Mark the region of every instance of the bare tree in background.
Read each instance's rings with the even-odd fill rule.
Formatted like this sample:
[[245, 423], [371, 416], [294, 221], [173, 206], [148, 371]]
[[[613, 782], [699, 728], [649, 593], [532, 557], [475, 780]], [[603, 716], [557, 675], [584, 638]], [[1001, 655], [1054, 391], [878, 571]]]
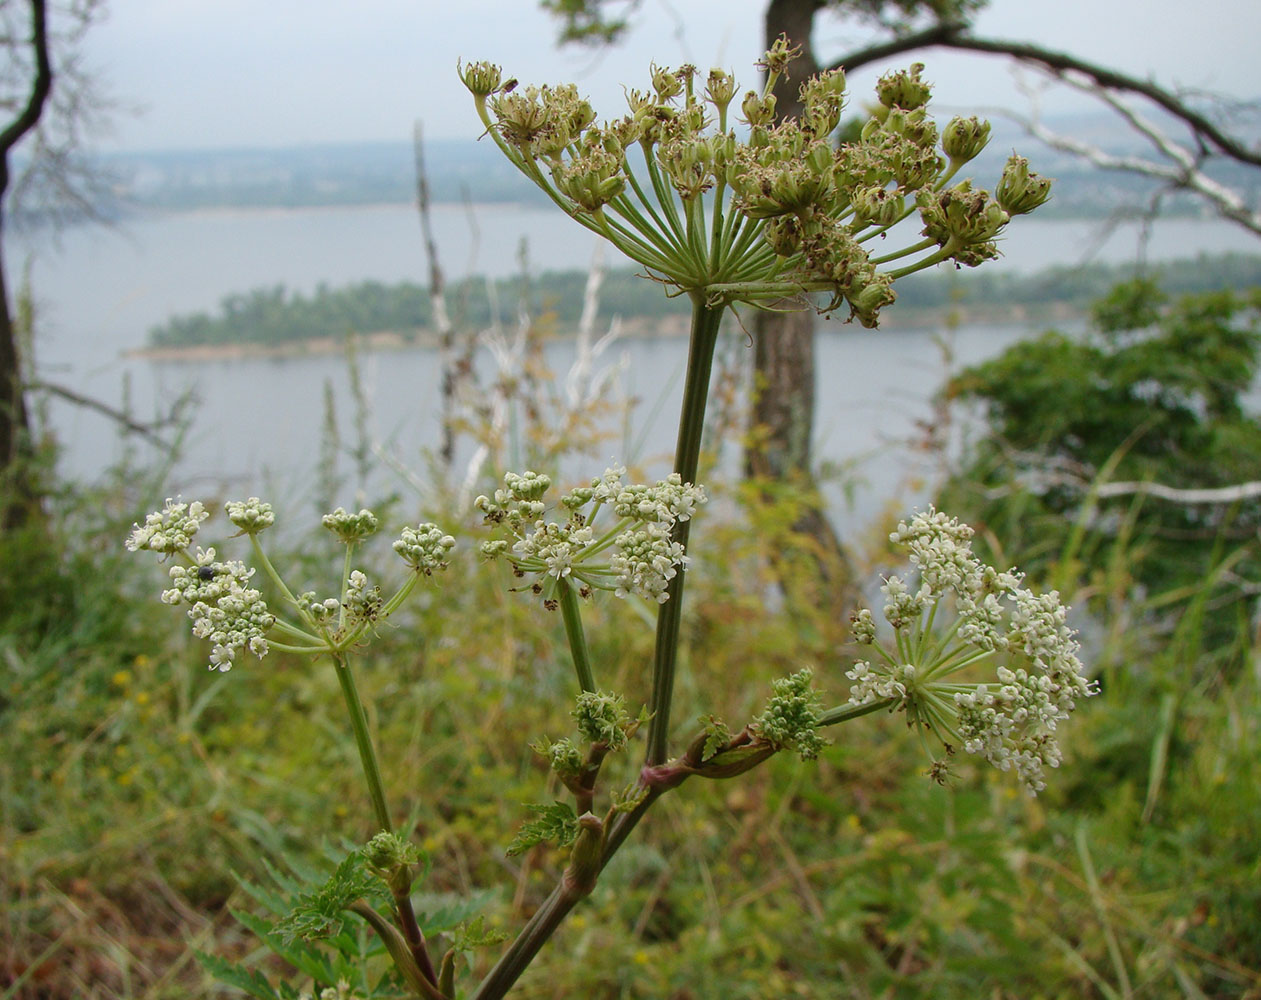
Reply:
[[38, 492], [27, 460], [33, 452], [30, 417], [23, 389], [24, 364], [12, 293], [6, 279], [3, 240], [15, 217], [25, 213], [47, 219], [92, 212], [91, 185], [83, 182], [92, 175], [79, 158], [82, 134], [97, 106], [72, 53], [81, 36], [98, 15], [103, 5], [97, 0], [75, 0], [63, 5], [51, 5], [45, 0], [0, 0], [0, 161], [0, 483], [6, 484], [0, 526], [10, 527], [26, 519], [38, 506]]

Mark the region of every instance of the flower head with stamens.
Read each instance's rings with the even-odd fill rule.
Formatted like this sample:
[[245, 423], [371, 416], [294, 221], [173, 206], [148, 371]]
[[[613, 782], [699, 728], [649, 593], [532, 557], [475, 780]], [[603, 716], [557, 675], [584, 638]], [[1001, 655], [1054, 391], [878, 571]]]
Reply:
[[197, 551], [192, 566], [172, 566], [169, 572], [171, 587], [162, 594], [162, 602], [173, 605], [184, 604], [189, 606], [188, 616], [193, 620], [192, 632], [196, 637], [207, 639], [213, 644], [209, 667], [225, 672], [230, 669], [239, 650], [246, 649], [261, 659], [268, 651], [267, 632], [276, 622], [260, 592], [247, 584], [255, 572], [239, 561], [216, 561], [214, 548]]
[[163, 511], [148, 514], [143, 525], [136, 524], [126, 542], [126, 548], [130, 551], [148, 550], [167, 555], [185, 551], [209, 514], [200, 500], [186, 503], [167, 498]]
[[245, 501], [230, 501], [224, 505], [229, 519], [239, 529], [242, 534], [255, 535], [274, 523], [275, 518], [272, 506], [256, 497], [251, 497]]
[[[518, 576], [536, 574], [542, 578], [532, 588], [550, 602], [560, 580], [575, 582], [584, 594], [594, 589], [611, 590], [619, 597], [635, 595], [660, 604], [668, 600], [668, 585], [685, 561], [683, 546], [671, 537], [675, 524], [690, 520], [706, 499], [705, 490], [673, 474], [653, 485], [623, 483], [626, 469], [614, 466], [586, 486], [574, 489], [559, 498], [561, 509], [569, 513], [564, 521], [550, 521], [542, 516], [548, 508], [543, 499], [551, 484], [548, 477], [529, 472], [522, 475], [506, 474], [503, 487], [490, 496], [479, 496], [475, 503], [499, 536], [483, 542], [480, 549], [487, 558], [507, 558]], [[615, 518], [610, 525], [597, 526], [597, 518], [607, 508]]]
[[[988, 567], [971, 553], [972, 529], [931, 508], [898, 526], [889, 538], [906, 549], [917, 572], [913, 585], [895, 574], [886, 580], [884, 617], [893, 630], [892, 641], [880, 642], [872, 613], [864, 608], [854, 616], [854, 637], [875, 653], [846, 672], [852, 683], [850, 702], [856, 706], [887, 700], [891, 708], [905, 713], [908, 725], [941, 743], [948, 758], [958, 748], [983, 757], [1000, 770], [1013, 770], [1032, 793], [1045, 787], [1044, 768], [1061, 762], [1056, 729], [1082, 699], [1096, 693], [1096, 685], [1084, 676], [1074, 631], [1067, 625], [1067, 611], [1054, 591], [1039, 595], [1025, 588], [1020, 574]], [[966, 680], [983, 662], [997, 665], [993, 680]], [[943, 773], [944, 763], [931, 751], [934, 775]]]

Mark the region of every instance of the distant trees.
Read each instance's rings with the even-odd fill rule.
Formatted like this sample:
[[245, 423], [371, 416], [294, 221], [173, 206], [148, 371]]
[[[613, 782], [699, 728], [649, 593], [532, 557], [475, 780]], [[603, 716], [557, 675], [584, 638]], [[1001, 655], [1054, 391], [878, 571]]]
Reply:
[[981, 405], [988, 430], [971, 444], [957, 473], [945, 485], [939, 502], [985, 529], [982, 537], [997, 551], [1024, 553], [1021, 567], [1035, 576], [1055, 563], [1093, 578], [1076, 581], [1105, 599], [1116, 597], [1116, 587], [1132, 587], [1145, 596], [1147, 607], [1162, 615], [1208, 596], [1209, 631], [1231, 633], [1237, 617], [1251, 615], [1261, 588], [1261, 422], [1245, 403], [1261, 361], [1261, 285], [1242, 293], [1218, 292], [1184, 296], [1172, 302], [1151, 280], [1123, 283], [1095, 305], [1091, 335], [1084, 339], [1052, 331], [1012, 346], [999, 357], [960, 372], [947, 386], [947, 396]]
[[[278, 286], [256, 289], [223, 297], [216, 315], [201, 313], [174, 317], [150, 331], [149, 342], [154, 348], [209, 344], [252, 344], [276, 346], [320, 338], [340, 338], [356, 333], [394, 332], [410, 339], [419, 329], [432, 326], [432, 303], [428, 288], [411, 281], [390, 285], [369, 281], [333, 290], [323, 283], [309, 296]], [[446, 295], [460, 303], [462, 321], [475, 329], [495, 323], [515, 324], [522, 290], [519, 278], [499, 278], [489, 289], [485, 278], [476, 276], [449, 284]], [[659, 289], [637, 278], [634, 271], [626, 270], [607, 274], [600, 292], [601, 311], [608, 315], [655, 317], [686, 313], [686, 302], [661, 296]], [[552, 313], [561, 324], [576, 324], [580, 318], [587, 275], [582, 271], [548, 272], [531, 279], [529, 294], [532, 313]]]
[[[224, 296], [215, 312], [175, 315], [149, 332], [149, 345], [156, 348], [247, 344], [274, 348], [321, 338], [339, 339], [349, 334], [394, 332], [410, 340], [420, 329], [434, 329], [430, 290], [412, 281], [392, 284], [368, 281], [338, 288], [321, 285], [308, 296], [277, 285]], [[1041, 306], [1069, 304], [1083, 310], [1119, 282], [1135, 277], [1135, 265], [1097, 265], [1085, 272], [1075, 267], [1057, 266], [1028, 276], [997, 270], [962, 274], [930, 272], [910, 276], [899, 282], [899, 302], [904, 311], [961, 307], [966, 315], [992, 316], [995, 309], [1037, 310]], [[1176, 260], [1143, 270], [1171, 294], [1261, 287], [1261, 255], [1221, 254]], [[600, 316], [634, 319], [686, 315], [686, 301], [668, 298], [631, 268], [606, 272], [599, 293]], [[462, 322], [477, 330], [496, 323], [511, 327], [517, 320], [522, 286], [519, 278], [498, 278], [491, 297], [485, 277], [474, 276], [449, 284], [447, 294], [460, 304]], [[574, 327], [581, 318], [588, 275], [578, 271], [544, 272], [529, 282], [530, 312], [551, 315], [563, 327]]]

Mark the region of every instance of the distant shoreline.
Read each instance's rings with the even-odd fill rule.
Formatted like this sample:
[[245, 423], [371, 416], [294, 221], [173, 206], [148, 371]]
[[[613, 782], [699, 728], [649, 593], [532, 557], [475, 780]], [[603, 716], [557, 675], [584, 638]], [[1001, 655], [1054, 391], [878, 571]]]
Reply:
[[[1059, 302], [1032, 305], [958, 306], [945, 308], [908, 306], [899, 310], [896, 305], [883, 313], [880, 329], [872, 331], [844, 323], [844, 309], [838, 310], [825, 332], [834, 333], [854, 332], [873, 337], [885, 332], [923, 330], [954, 326], [982, 327], [1067, 322], [1080, 319], [1086, 313], [1077, 303]], [[143, 347], [123, 351], [123, 358], [163, 363], [201, 363], [254, 360], [284, 360], [337, 355], [346, 352], [346, 338], [316, 337], [274, 345], [250, 343], [198, 344], [183, 346]], [[375, 353], [417, 350], [431, 351], [439, 349], [439, 338], [432, 328], [421, 328], [410, 336], [393, 330], [356, 334], [356, 350]], [[688, 336], [688, 315], [680, 314], [656, 317], [618, 317], [622, 337], [635, 339], [680, 338]], [[573, 327], [563, 327], [547, 338], [551, 340], [571, 340], [577, 334]], [[741, 310], [741, 318], [747, 326], [751, 310]], [[597, 331], [597, 337], [608, 329], [606, 324]]]

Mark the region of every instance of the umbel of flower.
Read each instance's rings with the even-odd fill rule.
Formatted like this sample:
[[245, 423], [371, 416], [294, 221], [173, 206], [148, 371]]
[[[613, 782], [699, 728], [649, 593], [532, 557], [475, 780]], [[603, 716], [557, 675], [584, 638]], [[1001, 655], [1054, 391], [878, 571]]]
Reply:
[[[1011, 216], [1035, 207], [1048, 196], [1047, 182], [1010, 167], [1004, 176], [1003, 203], [954, 175], [986, 145], [989, 125], [972, 118], [951, 121], [941, 137], [926, 108], [932, 88], [921, 76], [923, 65], [884, 76], [876, 87], [880, 102], [858, 141], [834, 147], [832, 139], [846, 101], [844, 73], [824, 71], [801, 84], [802, 116], [778, 122], [772, 87], [798, 52], [781, 39], [765, 56], [766, 84], [737, 101], [733, 75], [715, 68], [701, 85], [694, 67], [652, 68], [649, 88], [628, 91], [628, 113], [601, 123], [573, 85], [521, 87], [491, 64], [477, 62], [460, 68], [488, 133], [509, 160], [577, 222], [606, 237], [653, 276], [710, 307], [788, 299], [800, 293], [825, 293], [827, 311], [848, 305], [851, 318], [875, 327], [882, 308], [894, 300], [894, 280], [946, 260], [973, 266], [998, 254], [994, 241]], [[883, 239], [893, 225], [918, 212], [924, 222], [923, 238], [895, 248]], [[732, 108], [746, 128], [738, 133]]]
[[[972, 529], [931, 508], [897, 527], [890, 540], [906, 548], [919, 579], [890, 576], [882, 589], [887, 599], [882, 613], [893, 634], [884, 639], [871, 611], [863, 608], [853, 618], [853, 638], [872, 649], [871, 658], [857, 662], [847, 675], [853, 681], [850, 702], [856, 706], [882, 702], [905, 714], [908, 725], [941, 745], [946, 757], [934, 760], [932, 774], [945, 775], [949, 757], [959, 749], [982, 757], [1001, 770], [1014, 770], [1032, 793], [1045, 787], [1044, 770], [1061, 762], [1056, 730], [1080, 700], [1095, 693], [1096, 686], [1084, 676], [1075, 636], [1056, 592], [1038, 595], [1025, 588], [1020, 574], [986, 566], [971, 553]], [[975, 674], [987, 664], [995, 672], [985, 680], [975, 680]]]
[[[378, 586], [371, 585], [363, 572], [349, 568], [349, 554], [354, 545], [377, 530], [378, 518], [368, 509], [352, 514], [340, 509], [322, 519], [325, 526], [348, 546], [340, 598], [319, 599], [313, 591], [294, 596], [280, 580], [257, 539], [275, 520], [271, 505], [252, 497], [245, 501], [229, 501], [224, 509], [240, 535], [249, 535], [256, 557], [298, 620], [281, 621], [250, 582], [256, 571], [239, 561], [217, 561], [214, 547], [188, 551], [208, 513], [200, 502], [186, 503], [168, 499], [163, 510], [148, 514], [143, 525], [136, 524], [125, 543], [130, 551], [150, 550], [178, 561], [169, 570], [171, 586], [162, 593], [164, 603], [187, 606], [194, 636], [211, 641], [210, 668], [228, 671], [244, 648], [261, 659], [272, 646], [304, 655], [339, 651], [362, 639], [366, 632], [397, 609], [420, 578], [447, 567], [446, 557], [456, 541], [432, 523], [404, 528], [393, 548], [413, 572], [392, 596], [384, 598]], [[269, 631], [279, 632], [285, 642], [268, 641]]]
[[562, 580], [574, 583], [585, 597], [593, 590], [610, 590], [623, 599], [633, 594], [659, 604], [668, 600], [667, 587], [685, 561], [683, 546], [670, 536], [675, 525], [690, 520], [706, 497], [702, 487], [683, 483], [676, 473], [653, 485], [624, 483], [625, 468], [613, 467], [587, 485], [560, 496], [559, 504], [566, 514], [563, 520], [548, 520], [543, 516], [549, 508], [543, 499], [552, 485], [549, 477], [536, 473], [506, 474], [503, 488], [474, 501], [498, 536], [482, 543], [481, 552], [488, 558], [505, 558], [519, 577], [535, 576], [531, 589], [542, 596], [549, 607], [555, 607], [556, 584]]

